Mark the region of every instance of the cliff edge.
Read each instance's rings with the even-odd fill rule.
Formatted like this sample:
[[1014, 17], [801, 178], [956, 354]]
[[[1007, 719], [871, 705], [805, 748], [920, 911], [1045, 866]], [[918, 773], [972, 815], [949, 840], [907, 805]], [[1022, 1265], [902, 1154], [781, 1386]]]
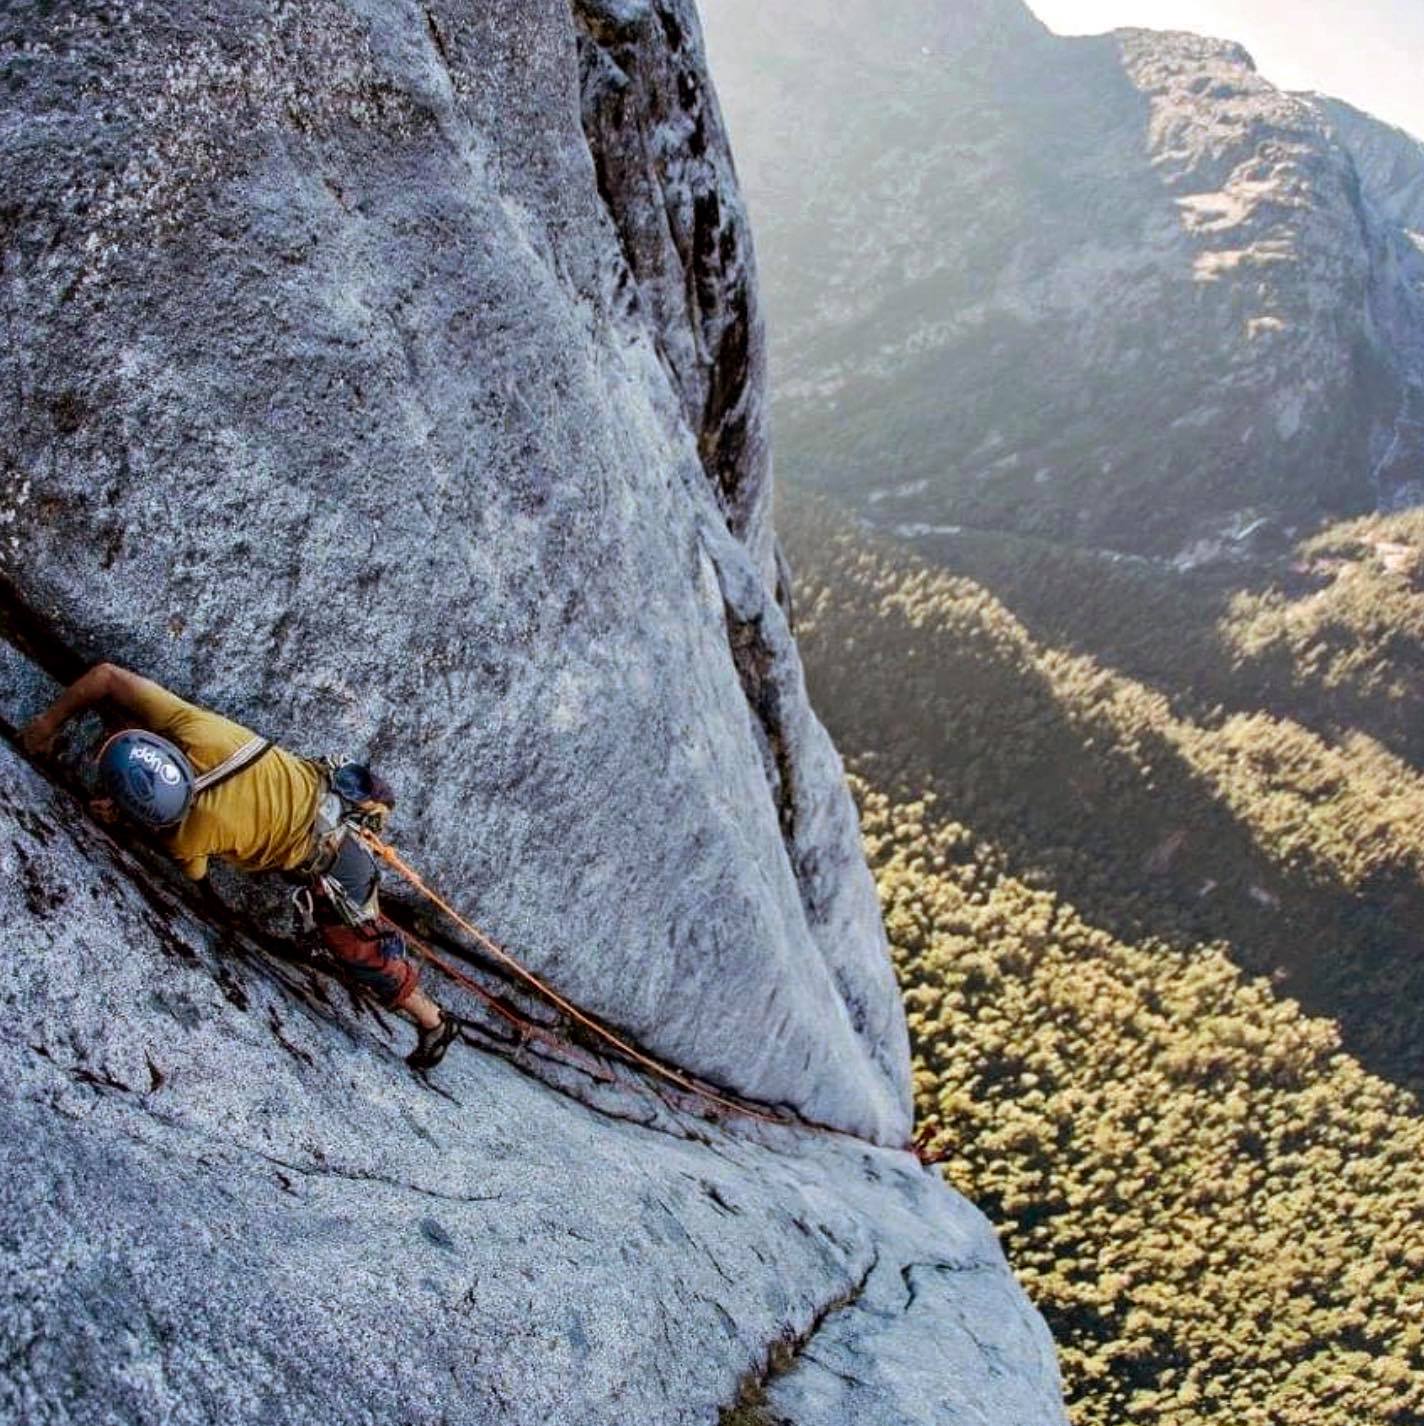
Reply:
[[430, 880], [566, 994], [646, 1049], [788, 1122], [718, 1121], [563, 1033], [513, 1040], [471, 1005], [468, 1038], [427, 1085], [399, 1062], [405, 1035], [294, 952], [271, 915], [214, 914], [156, 859], [110, 842], [68, 793], [0, 745], [6, 947], [3, 1235], [9, 1272], [0, 1303], [4, 1410], [34, 1421], [713, 1421], [735, 1401], [792, 1422], [952, 1420], [971, 1401], [987, 1422], [1061, 1420], [1052, 1350], [981, 1217], [905, 1154], [911, 1106], [904, 1021], [839, 759], [810, 709], [776, 580], [761, 316], [750, 236], [688, 0], [516, 0], [505, 6], [240, 3], [213, 10], [176, 0], [118, 9], [19, 4], [0, 17], [4, 434], [0, 441], [0, 651], [7, 720], [22, 722], [72, 669], [102, 656], [128, 664], [300, 750], [366, 756], [397, 786], [397, 842]]

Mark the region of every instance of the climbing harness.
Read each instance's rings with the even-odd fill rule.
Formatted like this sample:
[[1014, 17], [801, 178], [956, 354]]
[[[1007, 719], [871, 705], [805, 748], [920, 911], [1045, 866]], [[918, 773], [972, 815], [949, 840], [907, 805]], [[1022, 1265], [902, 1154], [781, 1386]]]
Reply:
[[789, 1119], [764, 1112], [712, 1091], [636, 1048], [597, 1022], [525, 967], [511, 954], [459, 913], [453, 905], [425, 882], [394, 850], [367, 828], [357, 833], [371, 852], [384, 861], [418, 893], [447, 916], [482, 948], [555, 1007], [623, 1055], [659, 1078], [688, 1093], [736, 1114], [778, 1127], [788, 1127], [793, 1123]]
[[[370, 852], [354, 833], [380, 831], [394, 801], [386, 786], [362, 765], [330, 757], [309, 760], [321, 780], [312, 832], [313, 850], [299, 871], [319, 885], [343, 921], [354, 929], [368, 927], [377, 917], [378, 873]], [[306, 932], [314, 928], [310, 891], [305, 887], [293, 897]]]

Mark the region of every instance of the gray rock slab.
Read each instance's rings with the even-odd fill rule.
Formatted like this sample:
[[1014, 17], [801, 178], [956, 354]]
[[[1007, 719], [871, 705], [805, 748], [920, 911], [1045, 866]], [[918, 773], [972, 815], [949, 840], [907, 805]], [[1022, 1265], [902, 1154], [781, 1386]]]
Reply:
[[402, 1065], [410, 1031], [383, 1023], [316, 973], [193, 914], [178, 885], [116, 846], [0, 743], [0, 897], [8, 972], [0, 983], [0, 1239], [7, 1269], [0, 1284], [0, 1418], [48, 1426], [97, 1423], [580, 1422], [710, 1423], [789, 1346], [791, 1364], [766, 1384], [767, 1412], [797, 1426], [978, 1422], [1007, 1426], [1064, 1422], [1048, 1333], [1011, 1278], [988, 1223], [913, 1159], [836, 1134], [719, 1126], [626, 1080], [601, 1109], [554, 1088], [528, 1051], [505, 1058], [461, 1043], [428, 1082]]
[[0, 351], [0, 577], [63, 647], [86, 659], [114, 658], [303, 752], [344, 751], [377, 761], [400, 795], [396, 835], [412, 860], [459, 904], [579, 1002], [666, 1056], [722, 1084], [896, 1146], [909, 1135], [908, 1048], [872, 886], [836, 755], [807, 705], [796, 652], [776, 602], [761, 330], [751, 243], [690, 3], [508, 3], [155, 3], [109, 9], [10, 5], [0, 17], [0, 243], [7, 340]]

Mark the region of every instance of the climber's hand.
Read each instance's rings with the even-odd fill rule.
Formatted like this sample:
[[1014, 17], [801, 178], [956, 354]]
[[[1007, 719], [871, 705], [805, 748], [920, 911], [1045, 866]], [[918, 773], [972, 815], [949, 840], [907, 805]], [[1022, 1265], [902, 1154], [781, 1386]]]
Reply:
[[33, 757], [45, 756], [51, 753], [57, 738], [58, 728], [45, 714], [35, 718], [22, 729], [19, 736], [21, 746], [27, 754]]

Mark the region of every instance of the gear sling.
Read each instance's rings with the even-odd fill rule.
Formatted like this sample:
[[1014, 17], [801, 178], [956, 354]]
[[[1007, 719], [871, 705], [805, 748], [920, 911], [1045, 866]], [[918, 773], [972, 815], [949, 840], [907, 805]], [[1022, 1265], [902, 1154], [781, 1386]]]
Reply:
[[378, 870], [375, 859], [359, 834], [380, 827], [385, 814], [372, 811], [357, 798], [370, 774], [355, 764], [324, 758], [311, 760], [323, 779], [313, 826], [313, 850], [307, 862], [294, 874], [306, 880], [292, 895], [304, 936], [318, 940], [350, 973], [384, 1005], [397, 1010], [418, 986], [419, 972], [406, 958], [402, 936], [381, 919], [378, 906]]

